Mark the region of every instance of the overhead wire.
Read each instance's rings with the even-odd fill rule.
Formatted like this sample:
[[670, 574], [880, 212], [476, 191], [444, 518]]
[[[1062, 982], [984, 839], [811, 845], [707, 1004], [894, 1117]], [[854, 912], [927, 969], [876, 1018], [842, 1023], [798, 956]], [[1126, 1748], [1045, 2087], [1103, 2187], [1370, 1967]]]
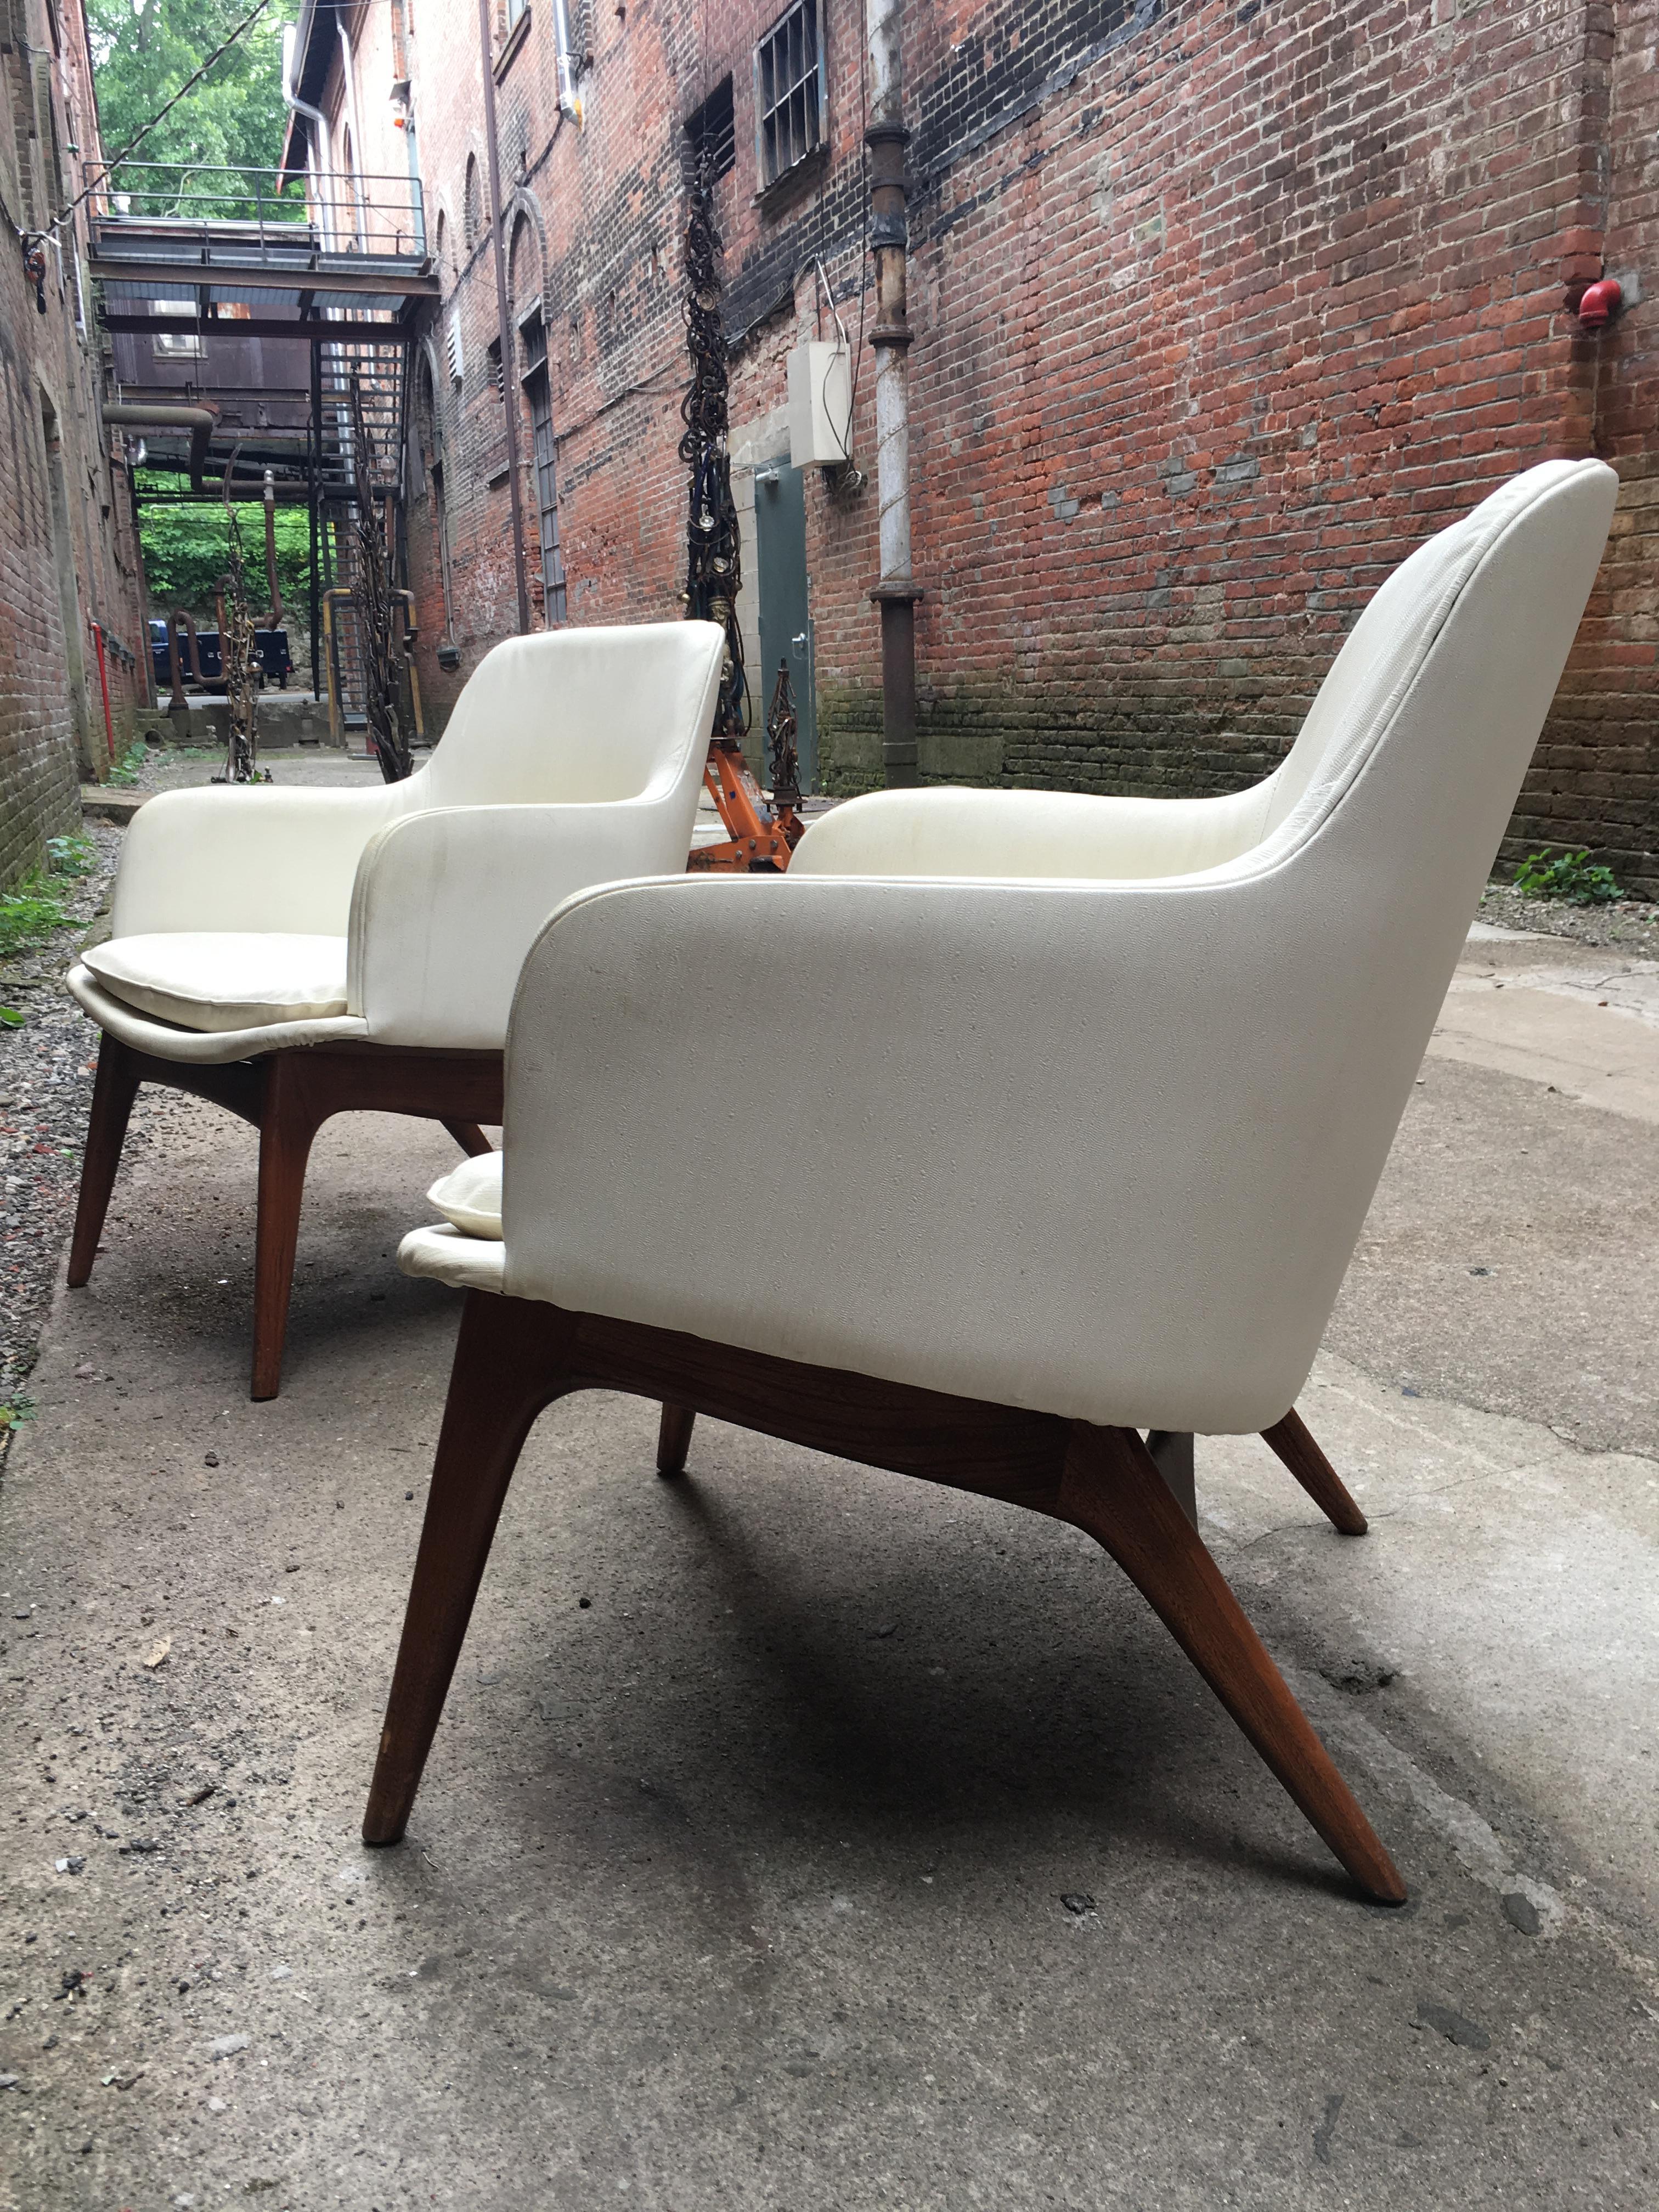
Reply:
[[107, 155], [89, 182], [42, 228], [26, 232], [11, 221], [14, 232], [24, 246], [38, 246], [63, 226], [93, 194], [104, 187], [115, 170], [130, 157], [185, 94], [199, 84], [216, 64], [274, 4], [274, 0], [258, 0], [228, 35], [114, 155]]

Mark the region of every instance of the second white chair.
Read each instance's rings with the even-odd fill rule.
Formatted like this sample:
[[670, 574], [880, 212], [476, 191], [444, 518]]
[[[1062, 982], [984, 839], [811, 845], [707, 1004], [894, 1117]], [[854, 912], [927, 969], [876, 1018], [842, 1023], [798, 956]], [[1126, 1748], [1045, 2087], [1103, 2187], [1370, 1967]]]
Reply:
[[725, 638], [716, 625], [683, 622], [626, 628], [568, 629], [503, 642], [488, 654], [465, 687], [434, 758], [406, 782], [368, 789], [264, 787], [179, 791], [150, 799], [129, 828], [114, 894], [112, 939], [84, 952], [68, 987], [103, 1031], [68, 1279], [76, 1287], [88, 1280], [138, 1085], [161, 1083], [224, 1105], [260, 1130], [252, 1397], [277, 1393], [307, 1156], [318, 1127], [335, 1112], [372, 1109], [438, 1118], [472, 1152], [489, 1149], [477, 1124], [502, 1118], [502, 1044], [521, 961], [549, 914], [570, 893], [613, 878], [684, 872], [718, 690]]

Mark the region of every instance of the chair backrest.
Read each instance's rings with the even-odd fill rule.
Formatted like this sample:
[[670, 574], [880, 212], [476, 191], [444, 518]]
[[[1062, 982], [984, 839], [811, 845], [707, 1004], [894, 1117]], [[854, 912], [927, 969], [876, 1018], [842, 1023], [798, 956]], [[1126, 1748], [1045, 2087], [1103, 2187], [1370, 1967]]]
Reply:
[[[1230, 866], [1262, 845], [1384, 727], [1403, 680], [1449, 615], [1490, 545], [1553, 489], [1579, 482], [1608, 483], [1599, 464], [1547, 463], [1510, 480], [1460, 520], [1428, 539], [1383, 581], [1362, 612], [1323, 682], [1290, 752], [1275, 772], [1258, 784], [1223, 796], [1169, 799], [945, 787], [928, 792], [919, 805], [914, 793], [878, 794], [819, 818], [798, 849], [792, 871], [799, 875], [866, 874], [1013, 880], [1127, 881], [1190, 875]], [[1526, 527], [1548, 534], [1540, 511]], [[1555, 576], [1546, 553], [1540, 580]]]
[[418, 809], [468, 805], [603, 803], [628, 800], [700, 771], [707, 736], [704, 717], [713, 656], [724, 650], [719, 627], [698, 621], [619, 627], [573, 628], [510, 639], [493, 647], [468, 679], [430, 763], [410, 781], [409, 806]]
[[1611, 474], [1599, 463], [1543, 463], [1508, 481], [1456, 522], [1434, 534], [1386, 578], [1364, 609], [1323, 682], [1290, 753], [1267, 783], [1264, 837], [1287, 821], [1312, 788], [1328, 787], [1377, 734], [1443, 625], [1454, 617], [1463, 625], [1481, 620], [1480, 593], [1464, 599], [1484, 558], [1512, 525], [1519, 524], [1537, 559], [1531, 586], [1558, 612], [1565, 576], [1550, 545], [1559, 520], [1545, 502], [1548, 494], [1575, 485], [1595, 507], [1613, 496]]

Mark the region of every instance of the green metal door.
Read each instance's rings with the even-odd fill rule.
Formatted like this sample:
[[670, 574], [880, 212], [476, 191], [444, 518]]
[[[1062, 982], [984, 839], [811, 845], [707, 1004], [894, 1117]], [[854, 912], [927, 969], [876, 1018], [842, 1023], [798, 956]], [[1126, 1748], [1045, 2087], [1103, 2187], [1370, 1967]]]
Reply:
[[817, 758], [814, 676], [806, 562], [803, 472], [781, 459], [757, 468], [755, 477], [759, 648], [749, 669], [753, 700], [751, 765], [763, 782], [770, 781], [763, 733], [781, 665], [787, 666], [798, 720], [798, 745], [803, 791], [816, 788]]

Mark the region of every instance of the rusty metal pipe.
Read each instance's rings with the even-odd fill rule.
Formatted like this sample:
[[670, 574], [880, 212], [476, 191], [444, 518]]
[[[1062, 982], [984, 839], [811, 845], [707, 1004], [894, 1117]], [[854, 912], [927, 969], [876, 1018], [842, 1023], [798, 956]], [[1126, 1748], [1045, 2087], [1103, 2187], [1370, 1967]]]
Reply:
[[219, 421], [219, 409], [210, 403], [192, 405], [104, 401], [100, 417], [106, 426], [160, 429], [187, 429], [191, 435], [188, 466], [192, 489], [201, 490], [208, 445]]
[[274, 522], [276, 501], [273, 470], [267, 468], [264, 475], [264, 490], [265, 556], [270, 598], [269, 611], [258, 620], [260, 626], [274, 630], [280, 625], [283, 610], [277, 575]]
[[868, 33], [872, 94], [866, 141], [871, 154], [871, 228], [877, 287], [877, 320], [869, 336], [874, 350], [880, 578], [870, 595], [879, 605], [882, 632], [884, 779], [890, 787], [913, 787], [920, 782], [915, 723], [915, 601], [921, 596], [912, 577], [907, 355], [913, 336], [908, 319], [908, 193], [905, 158], [909, 135], [902, 113], [902, 0], [872, 0]]

